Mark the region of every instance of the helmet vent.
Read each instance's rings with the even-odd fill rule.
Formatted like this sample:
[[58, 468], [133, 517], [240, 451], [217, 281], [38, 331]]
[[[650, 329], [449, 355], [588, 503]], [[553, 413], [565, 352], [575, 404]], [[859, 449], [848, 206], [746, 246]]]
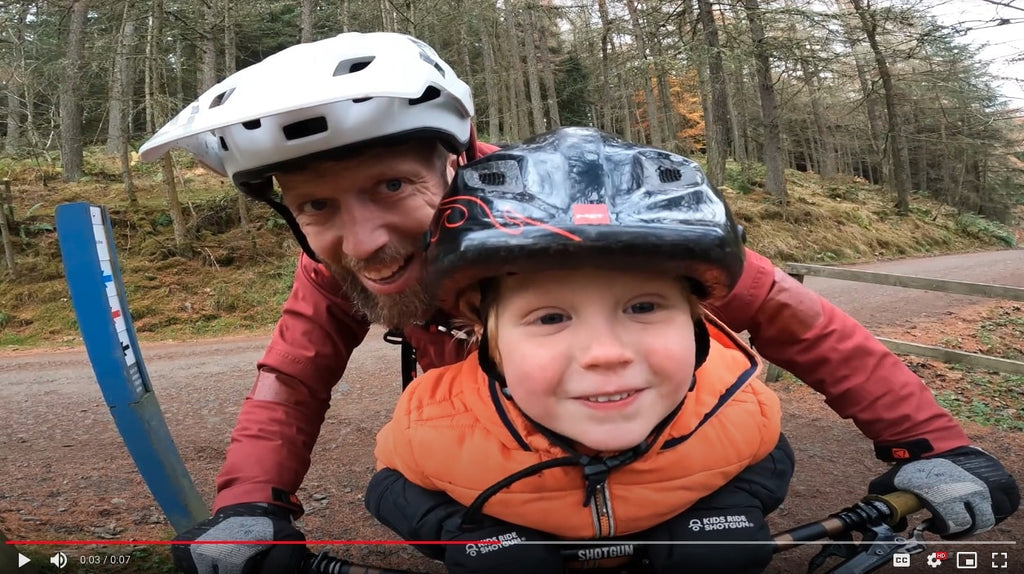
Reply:
[[481, 184], [488, 186], [493, 186], [500, 187], [505, 185], [506, 181], [506, 177], [504, 173], [491, 171], [493, 172], [485, 172], [479, 173], [479, 180]]
[[222, 135], [218, 137], [220, 145], [223, 151], [229, 151], [229, 148], [226, 141]]
[[219, 106], [226, 102], [233, 92], [235, 88], [230, 88], [214, 97], [209, 106], [209, 109], [211, 109]]
[[682, 180], [682, 171], [676, 168], [670, 168], [659, 166], [657, 171], [659, 179], [661, 183], [674, 183]]
[[430, 65], [436, 69], [440, 73], [442, 77], [446, 76], [444, 69], [432, 58], [421, 49], [420, 56], [422, 60]]
[[337, 65], [332, 75], [335, 77], [358, 72], [366, 68], [369, 64], [373, 62], [375, 58], [374, 56], [365, 56], [354, 59], [348, 59], [340, 61]]
[[328, 131], [328, 125], [325, 117], [321, 116], [317, 116], [296, 122], [283, 126], [282, 130], [285, 137], [289, 141], [300, 139]]
[[441, 94], [439, 89], [433, 86], [428, 86], [423, 92], [421, 96], [417, 98], [409, 100], [409, 105], [412, 106], [428, 102], [433, 100], [439, 98]]
[[242, 123], [243, 127], [248, 130], [255, 130], [261, 127], [261, 119], [255, 119], [251, 120]]

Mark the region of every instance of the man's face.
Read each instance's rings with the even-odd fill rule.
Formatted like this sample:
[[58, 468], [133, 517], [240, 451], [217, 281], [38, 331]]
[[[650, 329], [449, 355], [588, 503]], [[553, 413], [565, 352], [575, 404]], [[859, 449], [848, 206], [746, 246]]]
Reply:
[[312, 249], [342, 285], [343, 291], [371, 321], [391, 327], [398, 327], [426, 319], [434, 308], [423, 287], [425, 271], [424, 238], [436, 208], [449, 182], [455, 161], [435, 144], [412, 143], [404, 146], [380, 148], [342, 160], [317, 162], [302, 170], [277, 175], [284, 205], [294, 214]]

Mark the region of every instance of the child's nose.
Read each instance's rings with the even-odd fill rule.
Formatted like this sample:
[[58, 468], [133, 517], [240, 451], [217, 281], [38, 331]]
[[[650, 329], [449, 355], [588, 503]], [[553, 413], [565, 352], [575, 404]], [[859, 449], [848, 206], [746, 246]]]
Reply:
[[613, 368], [623, 366], [633, 362], [633, 354], [622, 332], [609, 325], [589, 327], [581, 337], [585, 338], [581, 354], [581, 365], [585, 368]]

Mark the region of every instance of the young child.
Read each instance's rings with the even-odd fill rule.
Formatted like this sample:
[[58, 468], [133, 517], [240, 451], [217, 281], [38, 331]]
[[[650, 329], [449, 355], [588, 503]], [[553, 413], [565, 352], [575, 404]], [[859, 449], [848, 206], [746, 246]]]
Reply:
[[[628, 143], [592, 129], [566, 128], [545, 134], [463, 166], [437, 211], [428, 252], [429, 281], [442, 308], [468, 322], [479, 341], [479, 351], [460, 363], [426, 372], [402, 394], [392, 420], [377, 434], [377, 470], [365, 500], [373, 515], [408, 539], [497, 540], [502, 544], [449, 546], [443, 555], [450, 572], [562, 572], [557, 545], [516, 544], [522, 541], [610, 538], [661, 540], [768, 540], [764, 517], [782, 502], [793, 470], [792, 454], [781, 433], [779, 399], [757, 377], [760, 365], [754, 353], [732, 333], [701, 310], [699, 299], [728, 293], [743, 268], [742, 234], [725, 204], [694, 162], [673, 154]], [[771, 558], [770, 546], [651, 545], [647, 554], [656, 572], [759, 572]]]

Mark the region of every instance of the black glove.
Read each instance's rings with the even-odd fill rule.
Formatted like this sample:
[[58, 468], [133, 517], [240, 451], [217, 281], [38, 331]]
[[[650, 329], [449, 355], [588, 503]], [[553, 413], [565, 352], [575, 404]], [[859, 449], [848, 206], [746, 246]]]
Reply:
[[468, 532], [462, 532], [459, 527], [460, 518], [445, 522], [441, 539], [448, 541], [490, 541], [494, 544], [471, 543], [463, 545], [445, 545], [444, 563], [449, 574], [519, 574], [526, 572], [533, 574], [559, 574], [565, 570], [558, 544], [525, 544], [521, 542], [553, 542], [554, 538], [535, 530], [508, 523], [482, 515], [480, 527]]
[[869, 492], [873, 494], [886, 494], [899, 490], [915, 493], [932, 515], [931, 531], [947, 539], [961, 538], [989, 530], [1017, 510], [1020, 499], [1017, 483], [998, 460], [977, 447], [966, 446], [929, 458], [898, 464], [869, 484]]
[[[273, 545], [265, 544], [202, 544], [172, 545], [171, 551], [176, 568], [187, 574], [282, 574], [296, 571], [309, 550], [304, 544]], [[175, 541], [245, 540], [260, 541], [305, 541], [304, 535], [293, 526], [289, 511], [283, 507], [261, 503], [243, 503], [222, 508], [214, 515], [175, 537]]]

